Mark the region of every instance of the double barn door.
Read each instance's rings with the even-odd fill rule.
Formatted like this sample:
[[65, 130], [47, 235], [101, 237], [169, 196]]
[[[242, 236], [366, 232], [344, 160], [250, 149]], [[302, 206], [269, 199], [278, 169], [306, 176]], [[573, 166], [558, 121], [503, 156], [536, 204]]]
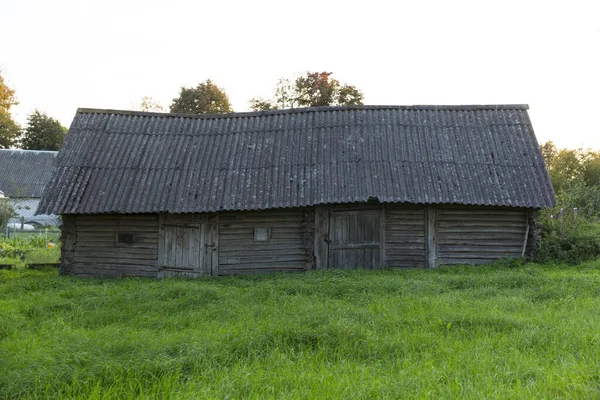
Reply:
[[341, 208], [331, 208], [329, 212], [328, 257], [328, 268], [377, 268], [382, 266], [381, 251], [382, 244], [381, 221], [382, 210], [378, 208], [349, 209]]
[[217, 274], [216, 243], [214, 221], [208, 217], [198, 216], [193, 218], [188, 215], [181, 216], [165, 214], [160, 217], [159, 252], [159, 277], [173, 276], [196, 277]]

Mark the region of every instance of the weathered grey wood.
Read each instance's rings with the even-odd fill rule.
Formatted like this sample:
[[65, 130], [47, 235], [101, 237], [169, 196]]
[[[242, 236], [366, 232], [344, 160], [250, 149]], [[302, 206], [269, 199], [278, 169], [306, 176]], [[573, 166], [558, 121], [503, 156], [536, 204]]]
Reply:
[[364, 248], [373, 249], [377, 248], [377, 250], [380, 246], [379, 243], [350, 243], [346, 244], [341, 244], [331, 245], [330, 247], [330, 251], [333, 250], [356, 249], [360, 249]]
[[[66, 246], [72, 257], [72, 267], [70, 272], [76, 275], [97, 276], [105, 275], [118, 276], [156, 276], [158, 259], [158, 215], [154, 214], [124, 215], [114, 215], [79, 215], [73, 219], [77, 240], [70, 248]], [[120, 234], [129, 234], [134, 241], [129, 243], [118, 240]]]
[[213, 230], [217, 229], [215, 215], [203, 214], [166, 214], [161, 226], [161, 237], [160, 242], [163, 248], [159, 255], [161, 272], [160, 276], [174, 276], [193, 277], [213, 274], [213, 258], [218, 256], [211, 253], [214, 246]]
[[439, 245], [439, 251], [446, 254], [450, 252], [470, 252], [493, 253], [508, 253], [517, 254], [517, 255], [521, 253], [521, 245], [511, 246], [496, 246], [492, 245], [474, 246], [467, 246], [445, 245]]
[[427, 265], [428, 268], [436, 268], [438, 265], [438, 236], [437, 231], [438, 223], [437, 208], [433, 206], [427, 207], [426, 230], [426, 243]]
[[76, 225], [77, 216], [73, 215], [65, 214], [62, 216], [61, 237], [60, 236], [61, 244], [61, 255], [59, 273], [64, 274], [69, 274], [73, 272], [74, 252], [77, 243], [76, 240], [77, 236]]
[[[63, 236], [63, 269], [67, 272], [85, 276], [109, 275], [114, 276], [169, 276], [176, 275], [192, 277], [207, 275], [221, 275], [271, 271], [295, 271], [332, 266], [376, 268], [384, 265], [394, 267], [429, 266], [437, 259], [437, 264], [479, 264], [500, 258], [522, 256], [529, 246], [529, 214], [526, 210], [486, 207], [443, 206], [436, 211], [434, 207], [398, 205], [374, 206], [368, 204], [357, 207], [353, 205], [308, 207], [303, 209], [236, 212], [225, 212], [210, 214], [110, 215], [91, 215], [67, 216]], [[271, 237], [269, 242], [254, 242], [254, 231], [257, 227], [270, 229]], [[133, 242], [119, 241], [119, 233], [132, 235]]]
[[526, 229], [527, 219], [525, 210], [521, 209], [506, 210], [491, 207], [472, 209], [467, 207], [447, 209], [442, 207], [438, 216], [439, 220], [439, 258], [441, 264], [459, 264], [463, 263], [474, 264], [488, 262], [507, 257], [520, 257], [523, 253], [524, 243], [528, 234]]
[[[169, 271], [168, 275], [172, 276], [182, 271], [189, 271], [182, 274], [185, 276], [199, 276], [212, 273], [212, 249], [214, 245], [212, 238], [212, 231], [215, 224], [204, 218], [195, 218], [196, 224], [191, 224], [180, 216], [167, 216], [164, 223], [161, 227], [163, 250], [159, 255], [161, 271]], [[178, 225], [176, 221], [182, 221], [183, 225]]]
[[425, 236], [425, 212], [424, 207], [418, 206], [396, 205], [385, 205], [385, 252], [386, 256], [385, 265], [389, 267], [422, 267], [426, 266]]
[[521, 253], [521, 257], [524, 257], [526, 252], [528, 239], [530, 226], [529, 221], [529, 212], [525, 212], [525, 224], [526, 228], [523, 241], [523, 245]]
[[315, 206], [315, 223], [314, 244], [315, 264], [315, 268], [320, 269], [328, 268], [328, 262], [329, 256], [328, 252], [329, 246], [328, 242], [329, 240], [328, 236], [329, 230], [329, 219], [327, 206], [321, 205]]
[[[312, 266], [312, 260], [308, 260], [307, 254], [312, 259], [313, 243], [307, 239], [312, 238], [313, 222], [307, 223], [307, 211], [303, 209], [251, 211], [242, 213], [232, 212], [223, 212], [218, 214], [218, 238], [215, 263], [219, 263], [214, 273], [220, 275], [228, 274], [241, 266], [247, 269], [257, 269], [284, 270], [295, 269], [304, 270]], [[255, 241], [254, 234], [254, 228], [270, 228], [271, 234], [268, 241]]]
[[210, 259], [211, 261], [211, 270], [210, 272], [212, 276], [218, 276], [219, 272], [219, 242], [220, 244], [219, 235], [219, 216], [217, 215], [213, 220], [211, 236], [212, 246], [210, 247], [211, 255]]
[[380, 212], [379, 208], [360, 207], [359, 209], [352, 209], [347, 206], [339, 207], [330, 207], [329, 222], [329, 257], [328, 264], [329, 268], [353, 268], [357, 267], [368, 268], [380, 268], [382, 263], [380, 258], [382, 245], [381, 241]]
[[379, 234], [380, 244], [380, 252], [379, 257], [380, 263], [379, 267], [383, 267], [387, 265], [386, 250], [386, 225], [385, 210], [385, 206], [381, 205], [379, 209], [380, 214], [379, 217], [380, 230]]

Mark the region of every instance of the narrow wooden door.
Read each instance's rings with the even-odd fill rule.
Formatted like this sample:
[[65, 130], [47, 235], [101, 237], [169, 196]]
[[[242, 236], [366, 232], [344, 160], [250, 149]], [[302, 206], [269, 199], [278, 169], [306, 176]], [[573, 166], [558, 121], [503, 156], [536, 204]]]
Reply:
[[357, 210], [331, 209], [329, 219], [329, 255], [328, 264], [329, 268], [376, 268], [381, 266], [380, 253], [381, 242], [380, 237], [380, 209], [363, 209]]
[[174, 276], [197, 277], [211, 274], [212, 270], [212, 252], [213, 248], [212, 237], [212, 224], [207, 221], [182, 221], [172, 217], [161, 224], [161, 230], [159, 240], [159, 266], [160, 276]]

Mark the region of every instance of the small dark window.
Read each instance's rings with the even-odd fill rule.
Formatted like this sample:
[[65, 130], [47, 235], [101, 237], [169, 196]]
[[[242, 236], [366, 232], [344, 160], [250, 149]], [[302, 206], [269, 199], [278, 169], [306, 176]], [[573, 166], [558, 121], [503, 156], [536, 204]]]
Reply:
[[117, 246], [121, 245], [122, 244], [133, 244], [134, 242], [134, 234], [132, 233], [126, 233], [118, 232], [117, 237]]
[[254, 241], [257, 242], [269, 242], [271, 237], [271, 229], [269, 228], [265, 228], [255, 227], [254, 230]]

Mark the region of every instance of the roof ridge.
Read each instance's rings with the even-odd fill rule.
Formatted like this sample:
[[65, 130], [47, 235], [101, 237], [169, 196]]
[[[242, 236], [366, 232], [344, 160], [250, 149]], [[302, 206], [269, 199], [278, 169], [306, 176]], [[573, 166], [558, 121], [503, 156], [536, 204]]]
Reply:
[[20, 152], [25, 153], [50, 153], [57, 154], [58, 152], [59, 151], [41, 150], [35, 150], [17, 149], [0, 149], [0, 151]]
[[276, 110], [235, 112], [223, 114], [196, 114], [174, 113], [167, 113], [127, 110], [84, 108], [78, 108], [77, 114], [103, 114], [160, 117], [191, 118], [209, 119], [214, 118], [232, 118], [257, 116], [317, 112], [330, 111], [373, 110], [429, 110], [438, 111], [446, 110], [450, 111], [495, 110], [526, 110], [530, 107], [526, 104], [490, 104], [486, 105], [371, 105], [349, 106], [328, 106], [296, 108]]

